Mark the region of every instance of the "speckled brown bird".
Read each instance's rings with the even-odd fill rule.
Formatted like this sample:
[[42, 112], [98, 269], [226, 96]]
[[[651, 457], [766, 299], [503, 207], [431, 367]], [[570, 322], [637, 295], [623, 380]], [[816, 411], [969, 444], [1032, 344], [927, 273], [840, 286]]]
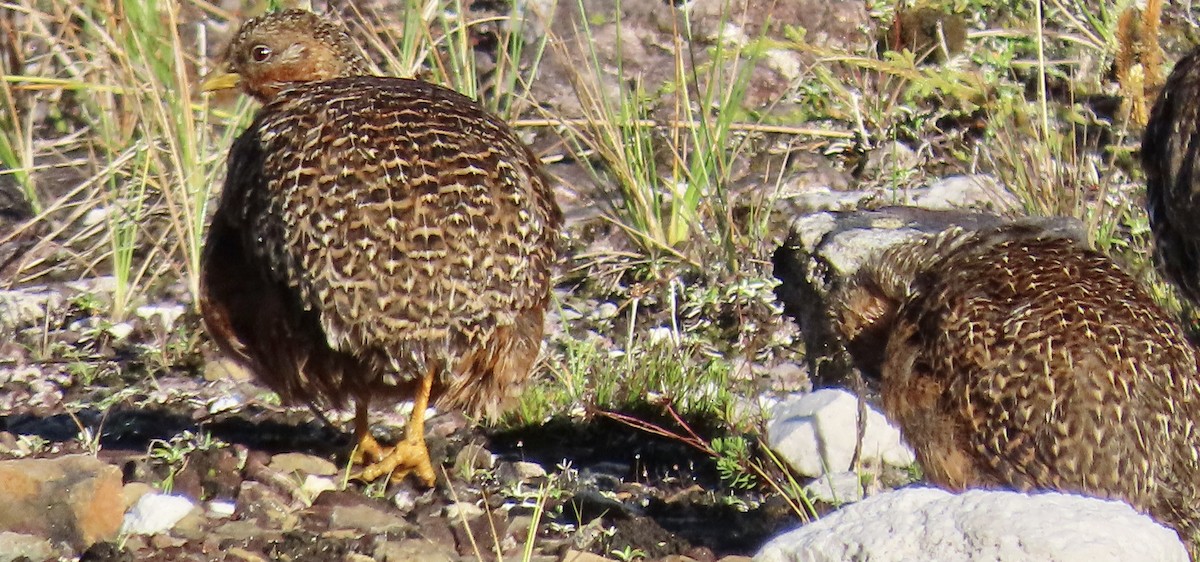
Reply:
[[[228, 47], [229, 74], [207, 80], [205, 90], [238, 86], [263, 104], [252, 124], [231, 146], [224, 189], [208, 233], [201, 264], [201, 308], [208, 330], [223, 351], [241, 362], [288, 402], [343, 408], [351, 398], [356, 406], [357, 459], [372, 462], [357, 476], [368, 481], [390, 473], [395, 480], [411, 473], [430, 486], [435, 476], [423, 437], [426, 404], [478, 414], [497, 415], [529, 376], [540, 349], [561, 213], [537, 160], [505, 123], [462, 94], [423, 81], [372, 76], [343, 27], [309, 12], [290, 10], [248, 20]], [[369, 431], [368, 406], [412, 398], [414, 407], [404, 440], [386, 452]]]
[[1152, 109], [1142, 141], [1141, 160], [1147, 179], [1146, 204], [1155, 241], [1154, 251], [1158, 268], [1192, 302], [1200, 304], [1200, 170], [1196, 167], [1200, 156], [1200, 49], [1196, 49], [1177, 63], [1162, 89]]
[[972, 487], [1067, 491], [1123, 500], [1178, 530], [1185, 542], [1195, 544], [1200, 511], [1200, 388], [1195, 351], [1172, 321], [1129, 276], [1107, 258], [1078, 241], [1027, 223], [976, 231], [954, 229], [891, 248], [865, 266], [834, 296], [833, 322], [858, 366], [867, 374], [880, 376], [884, 412], [899, 425], [932, 483], [956, 490]]

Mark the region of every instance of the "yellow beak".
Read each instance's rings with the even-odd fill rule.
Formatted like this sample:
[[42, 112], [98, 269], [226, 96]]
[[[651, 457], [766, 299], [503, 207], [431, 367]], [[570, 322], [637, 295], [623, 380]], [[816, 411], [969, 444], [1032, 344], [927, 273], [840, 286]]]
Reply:
[[235, 88], [238, 86], [240, 78], [238, 74], [222, 70], [218, 70], [206, 77], [201, 86], [201, 91], [206, 92]]

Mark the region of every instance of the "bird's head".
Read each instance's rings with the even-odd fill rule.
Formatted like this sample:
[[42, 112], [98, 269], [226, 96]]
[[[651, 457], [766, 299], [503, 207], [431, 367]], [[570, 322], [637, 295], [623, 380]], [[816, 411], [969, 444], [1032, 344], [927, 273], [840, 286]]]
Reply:
[[229, 46], [225, 56], [227, 65], [224, 71], [207, 79], [202, 86], [202, 90], [209, 91], [236, 87], [263, 103], [269, 102], [282, 90], [294, 83], [320, 81], [342, 77], [370, 75], [367, 63], [359, 53], [344, 27], [310, 12], [299, 10], [287, 10], [256, 17], [244, 23]]

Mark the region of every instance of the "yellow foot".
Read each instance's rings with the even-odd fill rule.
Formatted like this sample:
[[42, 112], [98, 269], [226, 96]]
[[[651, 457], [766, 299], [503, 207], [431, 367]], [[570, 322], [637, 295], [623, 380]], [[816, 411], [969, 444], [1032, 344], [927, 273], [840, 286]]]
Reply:
[[351, 462], [354, 464], [365, 464], [377, 462], [385, 458], [387, 452], [375, 439], [370, 433], [364, 432], [363, 436], [359, 438], [359, 442], [351, 454]]
[[370, 482], [389, 474], [392, 482], [399, 482], [412, 473], [425, 487], [433, 487], [435, 482], [435, 474], [427, 448], [423, 438], [406, 438], [389, 451], [380, 455], [374, 463], [368, 466], [364, 467], [362, 471], [351, 477], [355, 479]]

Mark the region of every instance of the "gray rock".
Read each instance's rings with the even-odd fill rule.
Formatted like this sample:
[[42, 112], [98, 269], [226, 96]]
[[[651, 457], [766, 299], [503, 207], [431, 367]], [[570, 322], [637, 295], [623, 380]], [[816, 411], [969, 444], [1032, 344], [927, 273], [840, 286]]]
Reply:
[[501, 463], [497, 471], [497, 476], [501, 482], [508, 484], [529, 482], [547, 476], [546, 470], [540, 465], [535, 463], [523, 461]]
[[[827, 472], [838, 473], [850, 470], [858, 438], [858, 418], [859, 400], [853, 395], [842, 390], [824, 389], [803, 395], [793, 396], [775, 406], [767, 422], [767, 438], [769, 446], [801, 474], [813, 477], [821, 476]], [[888, 465], [902, 467], [915, 463], [915, 456], [902, 441], [899, 430], [889, 424], [885, 417], [867, 404], [867, 416], [861, 449], [861, 461], [868, 466]]]
[[1147, 562], [1187, 562], [1187, 551], [1174, 532], [1135, 512], [1125, 503], [1057, 493], [1029, 495], [1012, 492], [974, 490], [958, 495], [932, 488], [910, 488], [875, 496], [844, 508], [806, 526], [773, 539], [753, 558], [757, 562], [829, 562], [849, 560], [870, 560], [874, 562], [925, 560], [952, 561], [1001, 560], [1008, 562], [1114, 562], [1132, 560]]
[[803, 488], [810, 497], [832, 505], [838, 505], [860, 501], [864, 494], [862, 483], [859, 474], [850, 471], [827, 473], [818, 477]]
[[10, 532], [0, 532], [0, 562], [11, 562], [22, 558], [35, 561], [54, 559], [54, 551], [49, 541], [42, 537]]
[[470, 443], [463, 447], [456, 456], [454, 466], [455, 473], [466, 476], [468, 476], [478, 471], [485, 471], [493, 469], [496, 464], [496, 456], [481, 445], [474, 443]]
[[944, 178], [914, 193], [913, 204], [918, 207], [934, 210], [947, 210], [969, 208], [984, 208], [1003, 213], [1009, 213], [1019, 210], [1020, 204], [1016, 196], [1000, 185], [996, 179], [987, 175], [978, 174], [954, 176]]
[[153, 534], [168, 531], [189, 513], [196, 505], [188, 498], [181, 496], [156, 493], [149, 493], [142, 496], [133, 507], [125, 516], [121, 531], [131, 534]]
[[328, 519], [331, 529], [349, 529], [363, 532], [376, 533], [403, 533], [412, 528], [411, 524], [396, 514], [366, 504], [340, 505], [332, 506]]

